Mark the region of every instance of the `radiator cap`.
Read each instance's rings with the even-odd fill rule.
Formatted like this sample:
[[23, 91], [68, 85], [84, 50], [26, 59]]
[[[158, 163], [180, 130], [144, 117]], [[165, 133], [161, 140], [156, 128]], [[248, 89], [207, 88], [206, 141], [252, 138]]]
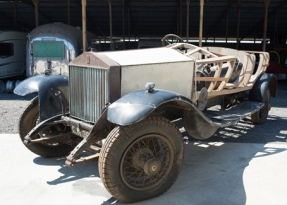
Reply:
[[147, 82], [149, 83], [146, 83], [145, 88], [147, 91], [151, 93], [151, 91], [152, 93], [155, 86], [155, 83], [151, 82]]

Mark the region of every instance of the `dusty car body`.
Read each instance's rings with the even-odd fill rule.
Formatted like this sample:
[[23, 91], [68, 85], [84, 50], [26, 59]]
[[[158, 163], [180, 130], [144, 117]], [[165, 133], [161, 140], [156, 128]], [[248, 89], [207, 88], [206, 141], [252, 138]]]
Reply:
[[[265, 73], [269, 58], [268, 52], [256, 52], [261, 57], [255, 70], [255, 52], [249, 51], [239, 51], [227, 48], [211, 47], [203, 48], [181, 42], [178, 43], [167, 43], [167, 47], [136, 50], [111, 52], [86, 52], [69, 63], [69, 80], [66, 76], [44, 75], [33, 77], [18, 86], [14, 92], [20, 95], [36, 92], [40, 93], [27, 107], [20, 118], [19, 131], [21, 139], [28, 149], [37, 154], [46, 157], [51, 157], [67, 155], [66, 165], [71, 167], [78, 163], [99, 160], [99, 172], [104, 185], [111, 194], [119, 200], [126, 202], [133, 202], [143, 200], [163, 194], [175, 181], [181, 169], [184, 153], [184, 146], [182, 135], [172, 121], [181, 118], [185, 129], [192, 137], [200, 140], [207, 139], [213, 135], [218, 128], [233, 125], [244, 117], [251, 115], [251, 120], [257, 124], [262, 124], [266, 120], [270, 107], [270, 96], [276, 96], [277, 80], [274, 75]], [[89, 156], [81, 156], [82, 152], [91, 152]], [[213, 108], [220, 105], [220, 109]]]

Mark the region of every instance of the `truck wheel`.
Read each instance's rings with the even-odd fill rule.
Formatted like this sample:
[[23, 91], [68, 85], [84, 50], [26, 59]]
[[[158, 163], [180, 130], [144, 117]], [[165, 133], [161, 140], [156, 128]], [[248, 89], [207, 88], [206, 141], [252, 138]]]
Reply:
[[[33, 98], [31, 101], [24, 110], [20, 118], [18, 126], [19, 130], [19, 134], [22, 142], [24, 141], [24, 137], [31, 131], [31, 129], [35, 127], [39, 118], [38, 97]], [[54, 157], [65, 156], [70, 153], [70, 152], [73, 148], [73, 147], [66, 144], [58, 143], [48, 144], [50, 143], [33, 143], [28, 145], [24, 144], [29, 150], [38, 155], [45, 157]], [[40, 138], [41, 136], [39, 133], [36, 137], [36, 138]]]
[[251, 121], [255, 124], [262, 124], [266, 121], [268, 114], [269, 111], [271, 107], [270, 106], [270, 91], [268, 87], [263, 97], [262, 101], [264, 104], [264, 106], [259, 110], [253, 114], [251, 116]]
[[177, 127], [166, 119], [161, 117], [150, 117], [142, 121], [133, 125], [124, 127], [118, 126], [113, 129], [108, 136], [102, 148], [99, 159], [99, 172], [104, 185], [109, 192], [117, 199], [123, 202], [135, 202], [147, 199], [161, 195], [170, 188], [177, 178], [182, 166], [184, 151], [182, 136]]

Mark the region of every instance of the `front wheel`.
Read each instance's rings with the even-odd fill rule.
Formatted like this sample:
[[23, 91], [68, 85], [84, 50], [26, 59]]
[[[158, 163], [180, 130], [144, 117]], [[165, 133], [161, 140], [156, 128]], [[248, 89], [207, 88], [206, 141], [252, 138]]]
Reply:
[[118, 126], [113, 129], [108, 136], [106, 141], [102, 148], [99, 159], [99, 171], [102, 181], [106, 188], [114, 197], [123, 202], [135, 202], [147, 199], [161, 195], [170, 188], [177, 178], [180, 172], [182, 165], [184, 153], [183, 142], [182, 136], [177, 127], [166, 119], [161, 117], [150, 117], [134, 125], [122, 127]]
[[270, 91], [268, 87], [267, 90], [266, 90], [264, 95], [262, 99], [262, 101], [264, 104], [264, 106], [259, 110], [253, 114], [251, 116], [251, 121], [255, 124], [262, 124], [266, 121], [268, 114], [269, 111], [271, 106], [270, 105]]
[[[22, 142], [24, 142], [24, 137], [35, 127], [39, 120], [39, 114], [38, 97], [35, 97], [27, 106], [20, 117], [19, 124], [19, 131], [20, 137]], [[38, 155], [45, 157], [56, 157], [65, 156], [70, 153], [71, 150], [72, 152], [73, 147], [63, 143], [58, 142], [60, 143], [33, 143], [28, 145], [24, 144], [29, 150]], [[41, 138], [46, 133], [40, 133], [35, 136], [35, 138]]]

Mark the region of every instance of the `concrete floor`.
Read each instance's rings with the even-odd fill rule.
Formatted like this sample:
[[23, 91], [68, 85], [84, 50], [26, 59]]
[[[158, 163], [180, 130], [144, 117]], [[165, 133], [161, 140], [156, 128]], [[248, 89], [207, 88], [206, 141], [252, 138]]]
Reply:
[[[287, 142], [261, 144], [253, 143], [191, 142], [185, 145], [185, 156], [183, 168], [176, 183], [162, 196], [135, 204], [184, 204], [241, 205], [245, 204], [252, 205], [280, 205], [287, 204]], [[65, 159], [48, 159], [37, 156], [24, 147], [17, 134], [0, 134], [1, 173], [0, 182], [0, 204], [5, 205], [50, 205], [65, 204], [74, 205], [123, 204], [114, 199], [105, 189], [99, 177], [97, 162], [92, 163], [76, 165], [72, 170], [64, 165]]]

